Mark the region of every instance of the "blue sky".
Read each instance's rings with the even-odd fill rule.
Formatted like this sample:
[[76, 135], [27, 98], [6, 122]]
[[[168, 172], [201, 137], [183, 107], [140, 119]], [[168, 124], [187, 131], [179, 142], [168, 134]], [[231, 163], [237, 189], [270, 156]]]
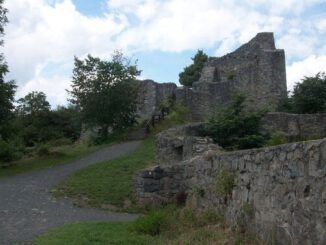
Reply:
[[304, 75], [308, 76], [326, 70], [326, 0], [284, 0], [275, 2], [270, 0], [109, 0], [6, 0], [5, 5], [9, 10], [10, 22], [6, 29], [4, 52], [10, 68], [8, 79], [15, 79], [19, 87], [17, 99], [34, 90], [44, 91], [53, 107], [60, 104], [66, 104], [67, 95], [66, 91], [70, 86], [74, 56], [85, 57], [88, 53], [109, 60], [114, 50], [119, 49], [126, 55], [138, 60], [139, 68], [143, 71], [140, 78], [149, 78], [159, 82], [178, 82], [178, 75], [191, 59], [198, 49], [202, 49], [211, 56], [220, 56], [232, 51], [262, 31], [274, 32], [277, 47], [285, 50], [286, 56], [288, 89], [292, 88], [294, 83], [300, 80]]

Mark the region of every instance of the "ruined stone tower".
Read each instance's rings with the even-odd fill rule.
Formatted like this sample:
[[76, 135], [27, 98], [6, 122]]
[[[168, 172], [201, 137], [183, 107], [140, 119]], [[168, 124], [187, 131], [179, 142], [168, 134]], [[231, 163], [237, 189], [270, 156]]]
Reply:
[[194, 83], [192, 88], [179, 88], [175, 91], [177, 100], [184, 103], [190, 110], [194, 121], [200, 121], [204, 119], [218, 107], [227, 104], [236, 93], [243, 92], [247, 94], [254, 102], [257, 107], [263, 107], [268, 108], [272, 111], [276, 109], [282, 98], [286, 96], [287, 91], [286, 82], [286, 78], [285, 57], [284, 50], [276, 49], [274, 40], [273, 33], [266, 32], [264, 33], [259, 33], [251, 40], [233, 52], [218, 58], [211, 58], [205, 65], [202, 71], [199, 81]]

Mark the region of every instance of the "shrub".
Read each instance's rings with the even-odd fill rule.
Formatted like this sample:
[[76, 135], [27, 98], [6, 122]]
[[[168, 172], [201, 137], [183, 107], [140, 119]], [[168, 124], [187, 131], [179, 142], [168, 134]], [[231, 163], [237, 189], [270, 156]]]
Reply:
[[131, 229], [133, 231], [140, 234], [145, 234], [153, 236], [160, 234], [164, 225], [166, 224], [166, 220], [164, 211], [159, 209], [157, 210], [153, 210], [151, 211], [146, 215], [141, 216], [132, 224]]
[[37, 155], [43, 157], [43, 156], [47, 156], [51, 154], [50, 153], [49, 145], [45, 144], [43, 144], [39, 146], [37, 150]]
[[225, 196], [228, 195], [230, 195], [232, 190], [234, 186], [234, 177], [230, 172], [229, 170], [223, 167], [224, 168], [221, 168], [217, 176], [216, 183], [216, 189], [217, 193]]
[[207, 134], [214, 139], [214, 141], [224, 148], [229, 150], [246, 149], [263, 146], [268, 137], [263, 131], [261, 125], [261, 120], [266, 113], [266, 110], [255, 111], [250, 109], [249, 107], [245, 105], [246, 97], [242, 93], [234, 98], [229, 106], [220, 109], [216, 114], [211, 117], [206, 125]]
[[67, 138], [60, 138], [52, 140], [47, 144], [50, 146], [56, 147], [57, 146], [71, 145], [73, 143], [71, 139]]
[[314, 77], [304, 77], [301, 83], [297, 83], [294, 87], [292, 95], [283, 102], [280, 109], [283, 111], [294, 113], [317, 113], [326, 112], [326, 73], [317, 73]]
[[10, 141], [9, 142], [2, 140], [0, 137], [0, 167], [8, 166], [10, 161], [11, 162], [17, 160], [21, 158], [23, 154], [21, 151], [22, 150], [20, 146], [16, 144], [14, 143], [16, 142]]
[[176, 124], [181, 124], [186, 122], [190, 120], [189, 116], [190, 117], [188, 109], [184, 106], [180, 104], [175, 104], [172, 109], [170, 114], [167, 117], [168, 120]]
[[198, 81], [205, 62], [208, 60], [208, 56], [201, 50], [198, 50], [196, 55], [192, 58], [193, 62], [193, 64], [184, 68], [184, 71], [179, 74], [179, 81], [182, 85], [191, 87], [193, 83], [194, 82]]
[[255, 212], [254, 206], [252, 204], [245, 202], [247, 203], [245, 203], [241, 206], [241, 210], [245, 215], [249, 217], [253, 217]]
[[193, 188], [192, 192], [198, 197], [204, 197], [205, 195], [205, 190], [202, 188], [197, 187]]
[[288, 140], [284, 132], [280, 131], [275, 131], [277, 132], [272, 133], [271, 137], [269, 141], [267, 143], [268, 146], [274, 146], [288, 143]]

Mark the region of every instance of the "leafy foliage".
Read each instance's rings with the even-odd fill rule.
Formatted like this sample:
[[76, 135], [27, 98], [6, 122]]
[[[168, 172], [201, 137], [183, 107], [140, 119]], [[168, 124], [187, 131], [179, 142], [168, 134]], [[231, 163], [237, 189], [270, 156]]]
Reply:
[[[9, 121], [13, 118], [13, 114], [12, 110], [14, 109], [14, 104], [13, 106], [14, 100], [14, 96], [16, 88], [16, 84], [12, 81], [8, 82], [4, 82], [2, 78], [0, 73], [0, 134], [3, 138], [7, 138], [9, 137], [8, 128]], [[2, 66], [0, 63], [0, 69], [2, 69], [1, 66]]]
[[191, 87], [193, 83], [199, 80], [201, 72], [205, 62], [208, 60], [208, 56], [201, 50], [198, 50], [196, 54], [192, 59], [193, 60], [193, 64], [184, 68], [184, 71], [179, 74], [179, 83], [185, 86]]
[[280, 131], [275, 131], [277, 132], [272, 133], [270, 138], [267, 143], [268, 146], [274, 146], [288, 143], [288, 140], [284, 132]]
[[22, 145], [17, 142], [13, 140], [7, 141], [5, 141], [0, 138], [0, 167], [7, 166], [9, 165], [9, 162], [16, 160], [18, 160], [20, 157], [21, 159], [23, 148], [22, 150]]
[[251, 111], [245, 104], [246, 97], [241, 94], [235, 97], [229, 106], [223, 108], [210, 118], [206, 126], [207, 131], [208, 135], [212, 137], [219, 145], [227, 149], [231, 150], [242, 149], [246, 149], [263, 146], [263, 145], [267, 138], [267, 135], [263, 133], [261, 126], [261, 121], [262, 117], [266, 114], [265, 110], [257, 111]]
[[230, 194], [234, 186], [234, 177], [229, 170], [225, 168], [221, 168], [218, 174], [216, 181], [216, 189], [219, 194], [225, 196]]
[[[14, 104], [14, 97], [16, 86], [13, 81], [5, 82], [4, 78], [8, 71], [8, 67], [5, 61], [4, 55], [0, 52], [0, 135], [3, 139], [7, 139], [9, 137], [8, 128], [9, 121], [11, 120], [13, 115], [12, 111], [14, 107], [13, 102]], [[4, 0], [0, 0], [0, 37], [4, 36], [4, 26], [7, 24], [8, 20], [6, 16], [7, 12], [7, 9], [3, 7]], [[0, 39], [0, 46], [3, 46], [3, 41], [4, 40]]]
[[70, 141], [74, 141], [78, 139], [81, 129], [81, 124], [79, 116], [79, 113], [76, 108], [72, 106], [67, 107], [59, 107], [55, 110], [50, 110], [50, 105], [46, 98], [45, 94], [41, 92], [35, 92], [35, 91], [26, 95], [25, 97], [18, 100], [19, 104], [16, 109], [17, 115], [14, 126], [23, 140], [25, 145], [29, 146], [33, 146], [46, 143], [60, 139], [70, 139]]
[[89, 125], [95, 125], [102, 127], [101, 134], [105, 139], [109, 128], [112, 128], [113, 130], [125, 128], [135, 123], [137, 104], [138, 89], [133, 81], [141, 73], [137, 69], [136, 65], [131, 65], [130, 61], [126, 60], [121, 53], [118, 52], [113, 55], [112, 61], [105, 61], [95, 58], [90, 55], [84, 60], [75, 59], [75, 67], [73, 71], [73, 79], [72, 90], [69, 92], [72, 97], [71, 102], [79, 108], [82, 114], [82, 120]]
[[49, 112], [50, 108], [50, 104], [49, 103], [46, 99], [46, 95], [42, 92], [33, 91], [33, 92], [28, 93], [25, 97], [18, 100], [19, 105], [18, 105], [16, 110], [17, 110], [19, 114], [25, 116], [29, 115], [33, 116], [37, 116], [37, 114], [40, 114], [45, 112]]
[[283, 104], [281, 110], [294, 113], [317, 113], [326, 112], [326, 73], [319, 73], [312, 77], [305, 77], [301, 83], [297, 83], [294, 87], [293, 93]]
[[132, 227], [132, 231], [134, 231], [140, 234], [145, 234], [153, 236], [160, 234], [160, 233], [167, 222], [165, 212], [162, 212], [164, 211], [159, 209], [155, 210], [155, 209], [151, 211], [146, 215], [141, 216], [133, 223]]

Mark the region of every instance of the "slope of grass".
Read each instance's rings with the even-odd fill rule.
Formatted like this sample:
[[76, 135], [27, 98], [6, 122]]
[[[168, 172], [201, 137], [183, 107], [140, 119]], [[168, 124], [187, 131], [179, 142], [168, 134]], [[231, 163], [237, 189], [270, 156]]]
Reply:
[[55, 147], [57, 148], [51, 150], [49, 154], [45, 156], [34, 156], [26, 158], [26, 157], [18, 161], [14, 162], [9, 166], [4, 168], [0, 168], [0, 178], [3, 177], [10, 176], [26, 172], [38, 170], [50, 167], [57, 165], [71, 162], [71, 161], [79, 159], [84, 156], [100, 148], [99, 146], [92, 146], [90, 147], [86, 145], [82, 144], [76, 144], [74, 145], [68, 145], [60, 147]]
[[87, 223], [69, 224], [57, 229], [55, 229], [38, 238], [34, 244], [37, 245], [87, 245], [94, 244], [98, 245], [117, 244], [152, 244], [153, 239], [151, 236], [147, 235], [133, 233], [129, 231], [130, 223], [124, 222], [85, 222]]
[[254, 245], [263, 244], [258, 239], [246, 233], [242, 233], [231, 229], [224, 224], [223, 218], [220, 214], [210, 210], [200, 213], [188, 208], [167, 207], [162, 210], [152, 210], [147, 215], [143, 215], [133, 222], [94, 222], [78, 223], [64, 226], [53, 230], [36, 239], [35, 245], [72, 245], [95, 244], [99, 245], [103, 244], [144, 244], [148, 245], [153, 244], [160, 245], [173, 244], [177, 245], [182, 244], [196, 245], [207, 244], [231, 244]]
[[135, 207], [132, 196], [133, 190], [132, 184], [134, 173], [154, 163], [155, 155], [155, 134], [161, 131], [178, 124], [183, 124], [189, 122], [189, 112], [183, 107], [177, 104], [166, 119], [156, 126], [147, 139], [145, 139], [135, 152], [117, 159], [93, 165], [79, 171], [69, 177], [52, 191], [57, 196], [67, 196], [73, 199], [77, 205], [88, 205], [106, 209], [135, 211]]
[[86, 200], [87, 204], [98, 207], [107, 208], [112, 208], [112, 206], [128, 208], [132, 201], [132, 181], [134, 173], [138, 170], [144, 168], [154, 162], [154, 137], [150, 137], [143, 141], [136, 151], [128, 155], [110, 161], [97, 164], [88, 167], [77, 172], [71, 176], [54, 190], [54, 195], [65, 195], [73, 198], [79, 204], [86, 204], [84, 203], [80, 203], [80, 200]]

